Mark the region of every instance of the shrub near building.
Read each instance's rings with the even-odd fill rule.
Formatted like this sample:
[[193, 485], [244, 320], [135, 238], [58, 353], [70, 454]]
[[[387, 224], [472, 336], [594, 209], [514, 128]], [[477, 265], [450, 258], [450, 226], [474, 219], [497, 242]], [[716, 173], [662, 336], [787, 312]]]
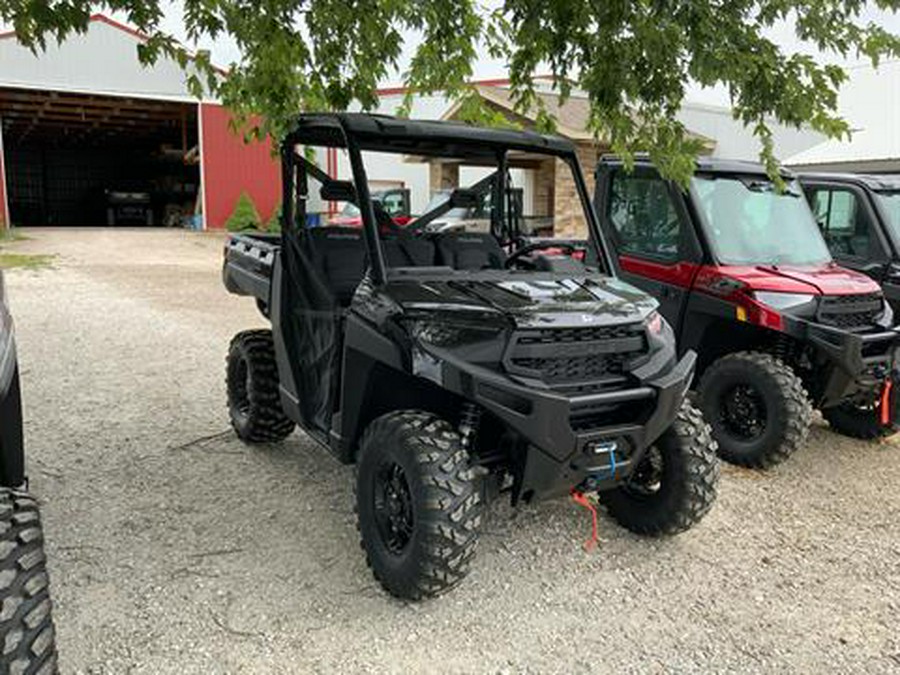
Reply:
[[245, 190], [239, 197], [232, 213], [226, 221], [225, 225], [228, 231], [234, 232], [260, 229], [262, 220], [256, 207], [253, 201]]

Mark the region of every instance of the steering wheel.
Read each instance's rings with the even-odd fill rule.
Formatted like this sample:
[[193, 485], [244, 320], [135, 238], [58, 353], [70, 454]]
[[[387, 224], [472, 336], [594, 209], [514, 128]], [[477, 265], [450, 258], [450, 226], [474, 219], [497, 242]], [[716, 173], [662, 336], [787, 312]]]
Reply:
[[503, 265], [508, 269], [515, 265], [521, 258], [538, 250], [555, 249], [562, 249], [569, 256], [579, 249], [579, 245], [571, 241], [565, 241], [543, 240], [528, 244], [510, 254]]

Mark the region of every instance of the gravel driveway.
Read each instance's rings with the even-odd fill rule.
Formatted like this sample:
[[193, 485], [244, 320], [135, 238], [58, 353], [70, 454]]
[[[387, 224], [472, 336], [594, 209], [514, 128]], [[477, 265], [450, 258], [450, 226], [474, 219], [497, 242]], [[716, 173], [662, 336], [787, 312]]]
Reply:
[[817, 420], [807, 447], [786, 464], [766, 474], [724, 467], [718, 503], [699, 528], [671, 540], [642, 540], [601, 517], [601, 546], [590, 555], [580, 548], [590, 526], [586, 513], [564, 499], [515, 511], [500, 503], [492, 508], [472, 574], [458, 590], [438, 600], [412, 606], [389, 598], [374, 583], [359, 549], [352, 512], [351, 469], [339, 465], [299, 432], [277, 447], [245, 448], [229, 431], [225, 406], [224, 357], [230, 336], [242, 329], [264, 325], [252, 301], [227, 295], [220, 280], [222, 238], [177, 230], [28, 230], [29, 240], [8, 245], [9, 251], [57, 254], [51, 269], [9, 271], [8, 286], [19, 332], [30, 477], [43, 506], [63, 670], [68, 673], [533, 672], [689, 672], [693, 671], [900, 672], [900, 447], [895, 443], [867, 444], [838, 437]]

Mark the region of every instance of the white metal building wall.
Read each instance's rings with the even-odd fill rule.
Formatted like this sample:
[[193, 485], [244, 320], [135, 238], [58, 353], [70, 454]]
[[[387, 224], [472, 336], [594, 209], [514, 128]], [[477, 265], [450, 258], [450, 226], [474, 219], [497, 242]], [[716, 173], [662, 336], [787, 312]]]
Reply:
[[49, 41], [46, 52], [34, 54], [12, 37], [3, 37], [0, 41], [0, 87], [8, 87], [53, 90], [183, 101], [197, 101], [187, 92], [185, 75], [175, 61], [160, 58], [152, 67], [144, 68], [137, 59], [136, 44], [142, 39], [127, 27], [114, 25], [104, 18], [92, 20], [86, 33], [72, 36], [61, 45]]
[[[741, 122], [734, 119], [729, 109], [701, 104], [686, 103], [678, 113], [678, 119], [689, 129], [714, 140], [717, 144], [712, 156], [738, 160], [758, 161], [761, 145], [750, 129], [745, 128]], [[822, 134], [808, 129], [796, 129], [770, 122], [776, 156], [782, 161], [795, 154], [821, 143], [825, 138]]]
[[851, 79], [842, 86], [838, 101], [839, 114], [847, 120], [852, 130], [851, 139], [825, 141], [811, 149], [796, 154], [786, 160], [789, 165], [801, 169], [835, 171], [892, 173], [900, 172], [900, 92], [900, 60], [884, 61], [877, 69], [867, 65], [852, 67], [848, 70]]

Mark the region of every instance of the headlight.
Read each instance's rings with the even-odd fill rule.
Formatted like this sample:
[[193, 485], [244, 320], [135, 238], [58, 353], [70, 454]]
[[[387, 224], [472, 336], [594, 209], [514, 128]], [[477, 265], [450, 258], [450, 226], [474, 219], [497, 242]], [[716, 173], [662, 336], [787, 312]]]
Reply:
[[882, 325], [889, 327], [893, 325], [893, 321], [894, 315], [891, 305], [885, 300], [883, 302], [883, 309], [879, 319]]
[[479, 326], [429, 320], [416, 320], [409, 323], [411, 335], [418, 340], [439, 347], [451, 348], [460, 345], [494, 339], [501, 329], [493, 326]]
[[666, 350], [671, 351], [674, 357], [675, 339], [672, 329], [664, 317], [657, 311], [653, 311], [643, 320], [643, 325], [646, 331], [647, 343], [647, 349], [646, 354], [633, 362], [633, 367], [640, 365], [651, 358], [662, 350]]
[[658, 311], [654, 311], [648, 315], [644, 321], [645, 326], [651, 335], [660, 335], [662, 332], [665, 324], [664, 320]]
[[767, 306], [777, 310], [784, 310], [795, 309], [815, 302], [816, 296], [812, 294], [807, 294], [761, 291], [753, 291], [753, 297], [758, 301]]

